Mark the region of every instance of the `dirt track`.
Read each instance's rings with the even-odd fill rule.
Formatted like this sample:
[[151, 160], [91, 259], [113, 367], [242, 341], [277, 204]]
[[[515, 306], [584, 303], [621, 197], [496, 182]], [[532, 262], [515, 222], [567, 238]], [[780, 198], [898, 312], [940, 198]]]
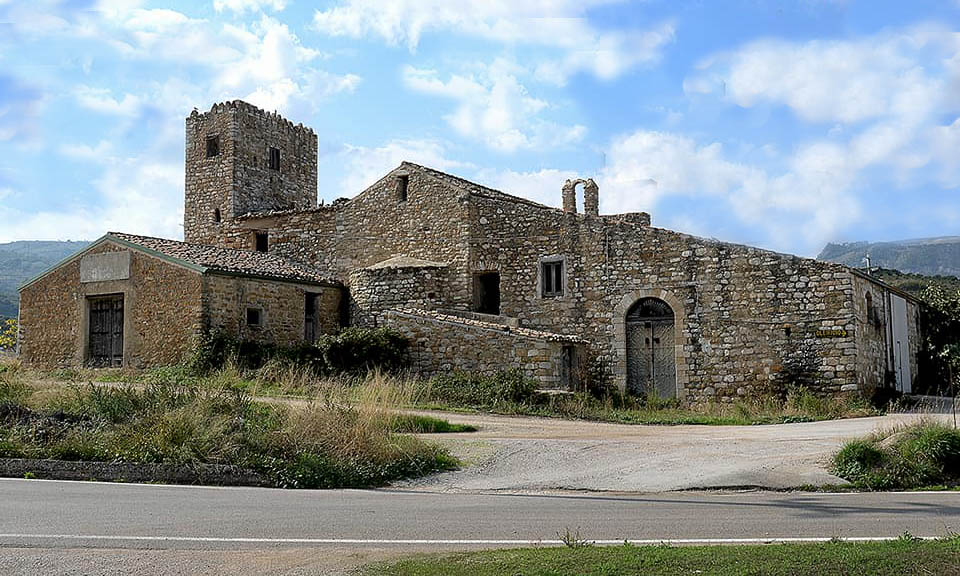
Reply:
[[810, 423], [756, 426], [640, 426], [524, 417], [441, 413], [435, 414], [449, 421], [479, 425], [479, 433], [424, 435], [448, 447], [468, 465], [462, 470], [401, 484], [405, 488], [454, 491], [510, 490], [515, 491], [570, 490], [654, 492], [703, 488], [746, 487], [782, 488], [845, 483], [826, 471], [830, 457], [846, 440], [920, 418], [911, 414]]

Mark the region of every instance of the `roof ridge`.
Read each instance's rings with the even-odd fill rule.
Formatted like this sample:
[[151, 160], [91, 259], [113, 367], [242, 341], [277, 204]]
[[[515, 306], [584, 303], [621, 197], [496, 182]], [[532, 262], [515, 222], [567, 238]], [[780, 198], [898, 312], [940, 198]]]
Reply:
[[[408, 161], [401, 161], [401, 167], [405, 165], [418, 169], [444, 181], [453, 180], [450, 184], [458, 184], [469, 193], [482, 195], [493, 196], [498, 199], [527, 204], [542, 208], [554, 210], [558, 209], [526, 198], [505, 192], [438, 169]], [[469, 188], [475, 188], [473, 191]]]

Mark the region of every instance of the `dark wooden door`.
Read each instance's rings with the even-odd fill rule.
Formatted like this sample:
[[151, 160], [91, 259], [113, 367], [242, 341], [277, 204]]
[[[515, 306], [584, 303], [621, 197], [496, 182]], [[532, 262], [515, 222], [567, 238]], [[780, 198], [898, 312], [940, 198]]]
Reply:
[[124, 302], [122, 294], [113, 296], [92, 298], [89, 301], [90, 310], [89, 319], [89, 362], [92, 366], [101, 367], [121, 367], [123, 362], [123, 342]]

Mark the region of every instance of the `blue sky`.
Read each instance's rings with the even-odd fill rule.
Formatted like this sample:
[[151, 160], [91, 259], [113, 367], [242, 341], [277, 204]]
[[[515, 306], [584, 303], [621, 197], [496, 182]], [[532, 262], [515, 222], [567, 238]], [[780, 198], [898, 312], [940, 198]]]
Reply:
[[0, 242], [22, 239], [92, 239], [109, 230], [182, 238], [184, 116], [226, 99], [244, 99], [313, 127], [319, 135], [320, 199], [354, 195], [405, 159], [418, 162], [551, 205], [559, 205], [561, 184], [570, 176], [594, 177], [600, 185], [601, 212], [650, 211], [657, 226], [809, 256], [829, 241], [882, 240], [960, 234], [960, 0], [893, 2], [755, 0], [689, 1], [552, 0], [463, 2], [448, 0], [219, 0], [188, 2], [0, 0]]

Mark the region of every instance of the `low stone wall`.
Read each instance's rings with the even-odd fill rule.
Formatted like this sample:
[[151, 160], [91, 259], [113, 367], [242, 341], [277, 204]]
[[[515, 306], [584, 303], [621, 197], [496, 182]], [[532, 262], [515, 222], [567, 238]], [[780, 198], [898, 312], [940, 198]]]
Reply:
[[578, 338], [546, 332], [475, 320], [429, 311], [407, 309], [386, 311], [384, 315], [385, 324], [401, 332], [411, 339], [411, 364], [420, 375], [426, 377], [457, 371], [492, 374], [502, 370], [519, 369], [527, 376], [538, 380], [544, 388], [574, 388], [578, 383], [580, 370], [579, 361], [584, 357], [585, 343]]
[[235, 486], [273, 486], [267, 479], [252, 471], [230, 466], [204, 464], [195, 466], [118, 462], [93, 462], [10, 458], [0, 460], [0, 477], [17, 478], [29, 477], [43, 479], [98, 481], [141, 483], [154, 482], [169, 484]]

